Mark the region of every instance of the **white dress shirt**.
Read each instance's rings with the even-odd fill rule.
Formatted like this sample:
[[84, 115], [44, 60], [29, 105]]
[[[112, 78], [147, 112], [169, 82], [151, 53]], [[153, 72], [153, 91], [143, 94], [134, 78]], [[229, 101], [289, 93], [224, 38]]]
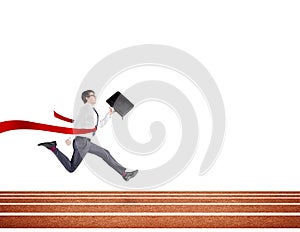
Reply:
[[[88, 103], [85, 103], [80, 109], [79, 113], [75, 120], [74, 121], [74, 127], [78, 129], [94, 129], [97, 123], [97, 116], [95, 111], [94, 110], [92, 105]], [[102, 128], [109, 120], [111, 117], [111, 116], [108, 112], [103, 119], [98, 121], [98, 128]], [[78, 136], [92, 138], [93, 136], [93, 132], [85, 134], [83, 134], [75, 135]]]

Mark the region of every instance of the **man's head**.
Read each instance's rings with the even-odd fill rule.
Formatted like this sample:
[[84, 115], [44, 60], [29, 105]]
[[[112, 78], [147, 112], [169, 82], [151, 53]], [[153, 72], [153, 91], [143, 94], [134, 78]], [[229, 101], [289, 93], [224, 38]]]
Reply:
[[96, 99], [95, 92], [92, 90], [87, 90], [83, 92], [81, 97], [84, 103], [88, 103], [93, 105], [96, 104]]

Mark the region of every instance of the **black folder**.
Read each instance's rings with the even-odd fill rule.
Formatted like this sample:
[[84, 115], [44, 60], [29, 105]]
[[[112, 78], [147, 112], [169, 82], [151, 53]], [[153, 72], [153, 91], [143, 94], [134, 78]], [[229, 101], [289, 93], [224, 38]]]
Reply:
[[134, 106], [134, 104], [128, 100], [125, 96], [118, 91], [115, 93], [109, 98], [105, 101], [112, 107], [113, 107], [116, 112], [123, 118]]

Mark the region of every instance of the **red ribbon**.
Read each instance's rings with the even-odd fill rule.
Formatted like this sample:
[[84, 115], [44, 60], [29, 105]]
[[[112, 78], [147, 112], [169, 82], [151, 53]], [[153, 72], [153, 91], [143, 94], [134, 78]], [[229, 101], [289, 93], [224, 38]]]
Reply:
[[54, 117], [55, 117], [61, 120], [72, 123], [74, 122], [74, 120], [63, 116], [59, 114], [54, 111]]
[[[56, 126], [39, 123], [27, 121], [19, 120], [12, 120], [8, 121], [0, 122], [0, 133], [13, 130], [22, 129], [39, 130], [53, 132], [67, 134], [84, 134], [92, 132], [94, 132], [97, 130], [96, 128], [88, 129], [71, 128]], [[62, 121], [72, 122], [75, 120], [71, 119], [70, 119], [59, 114], [57, 114], [54, 110], [54, 116], [59, 119], [64, 120]]]

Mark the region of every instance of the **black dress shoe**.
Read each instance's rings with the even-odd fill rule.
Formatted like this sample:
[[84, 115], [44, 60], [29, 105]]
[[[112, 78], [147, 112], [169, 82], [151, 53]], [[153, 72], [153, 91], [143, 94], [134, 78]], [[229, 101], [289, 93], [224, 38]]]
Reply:
[[123, 174], [123, 178], [125, 181], [129, 181], [131, 178], [135, 177], [138, 172], [138, 170], [134, 170], [136, 171], [129, 172], [125, 172], [124, 176]]
[[53, 148], [51, 147], [56, 147], [57, 145], [56, 141], [51, 141], [53, 142], [46, 142], [38, 144], [38, 146], [43, 146], [49, 149]]

